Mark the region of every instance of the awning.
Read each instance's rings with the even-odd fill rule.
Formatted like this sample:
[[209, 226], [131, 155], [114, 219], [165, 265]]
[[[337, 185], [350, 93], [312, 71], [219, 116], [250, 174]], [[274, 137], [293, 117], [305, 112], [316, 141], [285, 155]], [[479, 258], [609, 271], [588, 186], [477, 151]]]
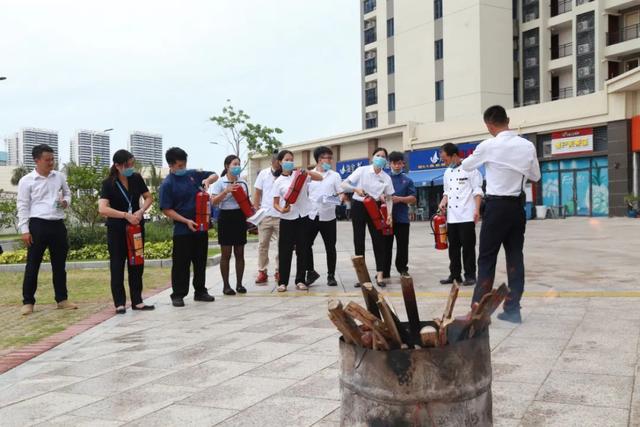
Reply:
[[[435, 186], [443, 185], [443, 178], [446, 168], [437, 168], [433, 169], [429, 169], [417, 171], [413, 170], [408, 172], [408, 176], [412, 179], [416, 187]], [[481, 166], [479, 170], [483, 177], [485, 176], [485, 167]]]

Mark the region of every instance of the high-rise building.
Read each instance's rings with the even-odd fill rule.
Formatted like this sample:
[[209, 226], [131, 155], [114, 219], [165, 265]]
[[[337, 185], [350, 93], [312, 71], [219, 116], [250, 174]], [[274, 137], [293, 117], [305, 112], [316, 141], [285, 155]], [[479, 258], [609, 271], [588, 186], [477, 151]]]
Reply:
[[71, 139], [70, 144], [70, 158], [76, 165], [93, 165], [96, 159], [99, 166], [107, 167], [111, 164], [110, 153], [110, 137], [108, 133], [88, 130], [78, 130]]
[[8, 164], [12, 166], [19, 166], [24, 165], [30, 169], [35, 168], [35, 163], [32, 157], [32, 150], [34, 146], [42, 144], [47, 144], [53, 149], [56, 162], [57, 163], [59, 158], [58, 145], [58, 135], [57, 131], [34, 128], [24, 128], [19, 131], [5, 138], [8, 154]]
[[138, 162], [143, 166], [148, 166], [152, 163], [156, 168], [161, 168], [163, 163], [163, 150], [162, 135], [144, 132], [135, 131], [130, 133], [128, 144], [128, 149], [134, 156], [137, 162]]
[[7, 166], [8, 164], [8, 153], [5, 151], [0, 151], [0, 166]]

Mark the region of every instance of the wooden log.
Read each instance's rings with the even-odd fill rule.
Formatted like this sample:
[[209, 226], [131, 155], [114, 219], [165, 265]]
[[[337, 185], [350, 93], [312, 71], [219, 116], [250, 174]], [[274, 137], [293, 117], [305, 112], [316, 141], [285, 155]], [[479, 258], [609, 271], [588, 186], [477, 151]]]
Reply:
[[379, 310], [378, 301], [380, 297], [377, 290], [375, 288], [371, 283], [367, 282], [362, 284], [362, 291], [367, 309], [370, 312], [375, 316], [380, 319], [382, 319], [381, 314]]
[[416, 342], [420, 342], [420, 332], [421, 328], [420, 321], [414, 287], [412, 277], [410, 276], [401, 276], [401, 284], [404, 302], [408, 318], [410, 331], [412, 336]]
[[361, 332], [352, 318], [345, 313], [342, 304], [339, 300], [330, 300], [328, 303], [329, 318], [336, 327], [343, 335], [345, 342], [362, 346]]
[[[507, 285], [503, 283], [498, 288], [493, 290], [488, 294], [485, 295], [476, 309], [472, 317], [472, 321], [469, 333], [469, 338], [471, 338], [488, 327], [491, 322], [491, 316], [504, 300], [507, 296], [509, 292]], [[487, 297], [486, 302], [485, 297]]]
[[358, 281], [361, 285], [365, 283], [370, 283], [372, 282], [367, 268], [364, 256], [352, 256], [352, 263], [357, 275]]
[[459, 293], [460, 285], [455, 280], [451, 287], [447, 302], [445, 308], [443, 315], [442, 320], [449, 319], [452, 317], [454, 307]]
[[439, 346], [438, 341], [439, 343], [438, 332], [435, 327], [431, 326], [425, 326], [420, 330], [420, 334], [422, 347], [435, 347]]
[[448, 344], [449, 340], [448, 339], [448, 331], [449, 325], [453, 324], [454, 319], [448, 318], [442, 321], [439, 326], [438, 333], [438, 346], [442, 347]]
[[386, 329], [384, 324], [376, 317], [363, 307], [353, 302], [349, 302], [344, 310], [347, 314], [358, 320], [371, 329], [374, 335], [373, 338], [373, 343], [374, 349], [389, 350], [390, 347], [386, 337], [389, 333]]
[[399, 324], [397, 324], [389, 307], [382, 297], [377, 300], [377, 305], [385, 325], [390, 335], [390, 339], [389, 341], [393, 348], [400, 348], [403, 342], [398, 328]]

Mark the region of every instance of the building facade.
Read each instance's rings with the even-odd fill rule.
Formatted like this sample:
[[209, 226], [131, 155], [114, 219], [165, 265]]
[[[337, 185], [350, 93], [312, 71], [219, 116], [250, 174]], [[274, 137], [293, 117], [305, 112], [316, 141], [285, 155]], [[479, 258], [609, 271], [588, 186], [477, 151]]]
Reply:
[[74, 134], [70, 141], [70, 158], [76, 165], [92, 165], [97, 161], [98, 166], [109, 167], [111, 162], [110, 153], [110, 137], [108, 133], [88, 130], [77, 130]]
[[134, 156], [138, 162], [142, 164], [142, 166], [147, 166], [151, 164], [158, 168], [161, 168], [163, 164], [163, 148], [162, 135], [144, 132], [135, 131], [130, 133], [127, 148]]
[[45, 144], [51, 146], [54, 152], [56, 163], [58, 163], [58, 135], [57, 131], [34, 128], [24, 128], [4, 139], [7, 147], [8, 157], [7, 163], [12, 166], [25, 166], [31, 169], [35, 168], [35, 163], [32, 157], [32, 150], [36, 145]]

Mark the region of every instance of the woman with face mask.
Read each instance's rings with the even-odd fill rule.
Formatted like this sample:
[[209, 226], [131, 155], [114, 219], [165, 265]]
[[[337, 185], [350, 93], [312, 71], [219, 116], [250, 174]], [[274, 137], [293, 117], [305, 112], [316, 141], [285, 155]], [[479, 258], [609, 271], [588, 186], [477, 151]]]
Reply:
[[[133, 155], [126, 150], [119, 150], [114, 154], [109, 176], [103, 182], [99, 202], [99, 213], [107, 218], [107, 241], [110, 258], [111, 290], [117, 314], [124, 314], [126, 310], [126, 295], [124, 287], [124, 265], [127, 261], [126, 224], [142, 225], [144, 234], [144, 213], [151, 205], [154, 200], [141, 175], [135, 172]], [[131, 304], [131, 309], [147, 311], [155, 309], [153, 305], [144, 305], [142, 298], [142, 278], [144, 265], [128, 266], [128, 276]], [[140, 207], [141, 197], [144, 201]]]
[[[383, 170], [387, 164], [388, 151], [383, 148], [376, 148], [372, 155], [371, 165], [358, 167], [352, 174], [343, 181], [342, 186], [346, 192], [353, 193], [351, 208], [351, 214], [355, 252], [357, 256], [365, 256], [365, 227], [368, 227], [372, 242], [376, 266], [376, 280], [378, 285], [384, 287], [383, 273], [385, 262], [385, 238], [375, 227], [364, 206], [363, 201], [366, 196], [370, 196], [380, 202], [386, 202], [388, 213], [387, 223], [392, 224], [392, 215], [394, 187], [390, 176]], [[361, 286], [360, 282], [355, 284], [356, 288]]]
[[[221, 254], [220, 269], [223, 280], [223, 293], [226, 295], [245, 294], [247, 289], [242, 285], [245, 264], [244, 255], [244, 247], [247, 241], [246, 236], [247, 230], [246, 219], [233, 194], [241, 188], [249, 196], [248, 184], [239, 177], [242, 171], [239, 157], [235, 155], [228, 155], [224, 161], [224, 169], [221, 175], [222, 179], [218, 180], [212, 188], [212, 203], [220, 208], [218, 220], [218, 242], [221, 247]], [[235, 258], [236, 286], [235, 291], [230, 287], [229, 280], [230, 261], [232, 250]]]
[[309, 249], [307, 240], [310, 230], [308, 215], [311, 208], [307, 187], [309, 180], [322, 181], [323, 177], [320, 173], [313, 171], [307, 171], [307, 179], [303, 186], [295, 203], [291, 205], [287, 204], [284, 198], [293, 181], [294, 163], [294, 157], [292, 151], [284, 150], [278, 153], [278, 161], [281, 166], [281, 174], [273, 184], [273, 206], [280, 214], [280, 229], [278, 242], [279, 258], [279, 282], [277, 288], [278, 292], [286, 292], [290, 274], [292, 257], [294, 246], [296, 251], [297, 265], [295, 282], [297, 290], [307, 290], [309, 286], [305, 285], [305, 275], [307, 263], [307, 253]]

